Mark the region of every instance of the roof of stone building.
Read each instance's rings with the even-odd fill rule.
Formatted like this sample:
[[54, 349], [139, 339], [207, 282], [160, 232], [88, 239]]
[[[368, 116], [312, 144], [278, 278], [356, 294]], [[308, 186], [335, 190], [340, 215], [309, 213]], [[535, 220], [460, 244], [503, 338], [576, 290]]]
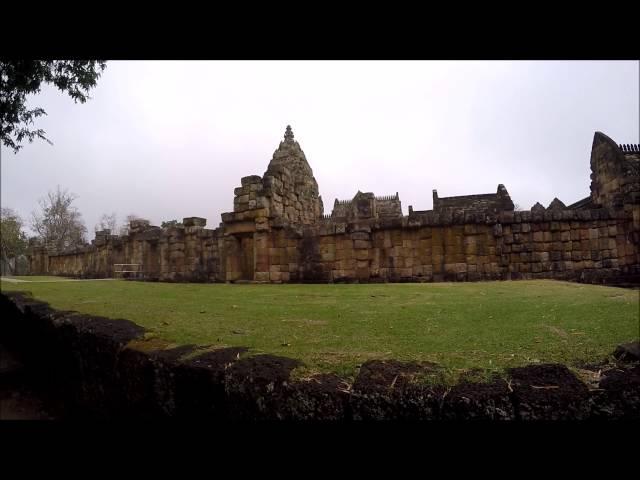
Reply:
[[334, 206], [331, 215], [333, 217], [346, 217], [348, 211], [352, 204], [352, 200], [339, 200], [336, 198], [334, 202]]
[[434, 210], [454, 210], [479, 211], [503, 209], [508, 210], [513, 210], [514, 206], [506, 188], [503, 184], [499, 184], [496, 193], [464, 195], [460, 196], [439, 197], [436, 189], [433, 190]]
[[629, 155], [640, 154], [640, 145], [634, 144], [619, 144], [618, 146], [622, 151], [625, 155]]
[[[351, 200], [340, 200], [336, 198], [334, 201], [334, 206], [331, 215], [333, 217], [347, 217], [354, 201], [363, 196], [373, 197], [376, 203], [379, 207], [388, 206], [400, 206], [399, 195], [397, 191], [395, 195], [377, 196], [370, 192], [364, 193], [359, 190]], [[400, 209], [400, 216], [401, 214], [401, 207]]]
[[552, 201], [547, 208], [547, 209], [552, 210], [562, 210], [567, 209], [566, 205], [556, 197]]
[[624, 155], [625, 160], [628, 162], [625, 166], [625, 172], [624, 172], [626, 176], [640, 176], [640, 145], [636, 144], [619, 144], [618, 147]]
[[605, 134], [601, 132], [595, 132], [592, 147], [592, 160], [593, 158], [593, 153], [600, 144], [607, 144], [619, 152], [621, 158], [627, 161], [624, 166], [624, 176], [640, 176], [640, 145], [636, 144], [618, 144]]
[[573, 210], [589, 208], [593, 208], [593, 201], [591, 196], [588, 196], [566, 207], [569, 208], [567, 209]]

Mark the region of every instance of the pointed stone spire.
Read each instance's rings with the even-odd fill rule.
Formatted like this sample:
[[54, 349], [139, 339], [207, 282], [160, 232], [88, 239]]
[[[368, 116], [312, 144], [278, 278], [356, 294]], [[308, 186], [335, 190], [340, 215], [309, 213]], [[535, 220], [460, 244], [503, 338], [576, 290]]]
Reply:
[[567, 209], [566, 205], [556, 197], [555, 197], [553, 201], [551, 202], [547, 208], [549, 210], [563, 210]]
[[290, 125], [287, 125], [284, 137], [285, 141], [289, 143], [293, 142], [294, 136]]
[[546, 210], [544, 206], [538, 202], [536, 202], [536, 203], [531, 209], [532, 212], [543, 212]]

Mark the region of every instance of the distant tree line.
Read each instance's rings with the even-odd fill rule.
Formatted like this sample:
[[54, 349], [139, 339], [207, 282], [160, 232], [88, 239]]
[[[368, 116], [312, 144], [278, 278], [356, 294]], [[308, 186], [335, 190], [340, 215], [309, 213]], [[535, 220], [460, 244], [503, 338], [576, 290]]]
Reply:
[[[24, 258], [29, 242], [33, 241], [49, 248], [53, 247], [60, 251], [70, 250], [87, 244], [87, 229], [81, 214], [74, 203], [78, 196], [59, 186], [55, 190], [51, 191], [44, 197], [38, 200], [38, 208], [31, 213], [28, 225], [35, 234], [29, 238], [25, 229], [25, 221], [14, 209], [2, 207], [0, 215], [1, 234], [0, 239], [0, 249], [2, 273], [15, 274], [17, 259]], [[95, 232], [108, 230], [115, 235], [128, 235], [131, 221], [141, 221], [150, 225], [150, 221], [136, 214], [128, 214], [122, 224], [118, 223], [117, 213], [103, 214], [94, 228]], [[173, 221], [163, 222], [163, 226], [178, 226], [183, 224]]]
[[[73, 203], [77, 196], [58, 186], [56, 190], [48, 192], [47, 196], [38, 201], [39, 208], [32, 212], [29, 225], [35, 234], [31, 239], [37, 239], [40, 244], [56, 248], [61, 251], [77, 247], [86, 244], [86, 236], [87, 230], [81, 215]], [[25, 254], [30, 240], [24, 230], [24, 221], [17, 212], [10, 208], [2, 208], [0, 219], [1, 228], [0, 245], [3, 271], [13, 274], [19, 258]]]
[[23, 222], [19, 215], [13, 210], [9, 208], [2, 208], [0, 214], [0, 243], [2, 267], [2, 273], [8, 273], [12, 275], [16, 273], [17, 261], [26, 251], [28, 240], [23, 228]]
[[61, 251], [77, 247], [86, 243], [87, 230], [80, 213], [73, 203], [77, 196], [58, 186], [56, 190], [48, 193], [47, 197], [39, 200], [39, 210], [32, 213], [31, 226], [36, 235], [45, 245], [54, 247]]

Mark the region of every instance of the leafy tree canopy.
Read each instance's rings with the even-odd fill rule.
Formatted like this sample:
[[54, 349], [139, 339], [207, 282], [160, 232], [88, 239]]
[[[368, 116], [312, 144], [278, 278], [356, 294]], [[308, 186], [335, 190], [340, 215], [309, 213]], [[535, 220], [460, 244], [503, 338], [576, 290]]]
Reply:
[[40, 211], [32, 213], [31, 225], [41, 242], [49, 246], [55, 246], [59, 251], [84, 245], [87, 231], [79, 211], [72, 204], [77, 197], [66, 190], [62, 190], [58, 185], [56, 192], [49, 192], [47, 197], [39, 200]]
[[97, 80], [106, 66], [106, 61], [85, 60], [16, 60], [12, 61], [0, 61], [0, 139], [3, 145], [12, 149], [17, 153], [22, 147], [21, 143], [26, 139], [31, 143], [36, 137], [53, 144], [46, 138], [44, 129], [31, 128], [35, 118], [46, 114], [45, 110], [39, 107], [31, 108], [26, 107], [27, 95], [40, 93], [42, 83], [55, 85], [61, 91], [68, 94], [76, 102], [85, 103], [89, 98], [88, 93], [90, 89], [96, 86]]
[[0, 247], [3, 262], [7, 265], [12, 274], [13, 267], [10, 260], [14, 259], [25, 252], [28, 243], [26, 235], [23, 230], [23, 222], [19, 215], [11, 209], [7, 208], [2, 208], [0, 214]]
[[117, 216], [115, 212], [111, 214], [103, 214], [98, 224], [96, 224], [94, 228], [95, 232], [107, 230], [110, 230], [111, 234], [115, 235], [117, 231]]

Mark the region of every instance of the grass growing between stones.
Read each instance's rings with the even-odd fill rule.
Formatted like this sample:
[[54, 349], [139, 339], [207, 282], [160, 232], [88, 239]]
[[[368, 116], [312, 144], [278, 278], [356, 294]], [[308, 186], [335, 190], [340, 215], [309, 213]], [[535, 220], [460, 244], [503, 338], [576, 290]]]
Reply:
[[152, 283], [116, 280], [107, 282], [0, 283], [2, 291], [26, 291], [55, 308], [115, 318], [127, 318], [148, 329], [152, 337], [177, 345], [184, 344], [209, 345], [213, 347], [246, 346], [252, 354], [267, 353], [299, 359], [305, 363], [304, 373], [333, 372], [351, 378], [360, 363], [371, 359], [392, 359], [436, 362], [452, 373], [476, 368], [486, 372], [499, 372], [506, 368], [541, 362], [560, 362], [571, 366], [604, 360], [619, 343], [637, 339], [640, 334], [639, 291], [555, 281], [533, 281], [458, 283], [341, 285], [249, 285]]

